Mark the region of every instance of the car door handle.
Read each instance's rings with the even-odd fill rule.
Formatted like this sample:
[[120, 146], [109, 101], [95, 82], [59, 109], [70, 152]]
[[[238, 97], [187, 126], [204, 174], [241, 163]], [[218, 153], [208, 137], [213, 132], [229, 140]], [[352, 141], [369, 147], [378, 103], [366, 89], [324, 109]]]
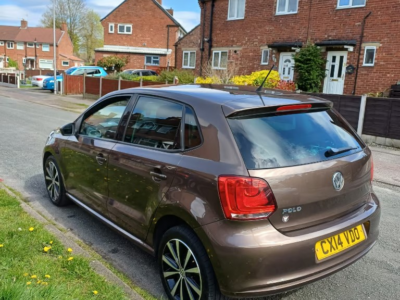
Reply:
[[150, 175], [153, 177], [164, 180], [167, 179], [167, 176], [163, 174], [156, 172], [150, 172]]
[[99, 165], [102, 165], [107, 162], [107, 158], [104, 157], [103, 154], [100, 154], [96, 156], [96, 159]]

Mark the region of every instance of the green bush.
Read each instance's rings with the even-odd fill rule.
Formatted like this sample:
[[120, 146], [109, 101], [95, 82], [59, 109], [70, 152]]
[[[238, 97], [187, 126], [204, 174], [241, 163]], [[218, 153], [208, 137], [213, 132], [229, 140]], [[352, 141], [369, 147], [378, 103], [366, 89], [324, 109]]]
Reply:
[[306, 92], [317, 92], [315, 93], [321, 92], [322, 82], [325, 77], [325, 72], [326, 60], [322, 56], [321, 49], [316, 46], [312, 44], [308, 43], [305, 47], [300, 50], [294, 57], [295, 63], [295, 70], [297, 73], [296, 79], [295, 81], [299, 89]]
[[158, 82], [162, 82], [161, 78], [159, 77], [161, 76], [148, 76], [138, 77], [140, 76], [135, 76], [130, 80], [135, 81], [140, 81], [141, 77], [143, 79], [143, 81]]
[[109, 71], [114, 67], [114, 69], [118, 72], [120, 72], [123, 67], [127, 64], [128, 60], [128, 58], [126, 57], [110, 56], [106, 56], [108, 57], [103, 57], [102, 59], [98, 61], [97, 65], [106, 69]]
[[9, 57], [8, 67], [12, 68], [13, 67], [17, 69], [18, 71], [19, 67], [18, 69], [18, 63], [17, 61], [10, 58]]
[[168, 81], [168, 83], [173, 83], [175, 76], [177, 76], [180, 84], [189, 84], [194, 83], [194, 72], [189, 70], [175, 70], [171, 71], [162, 71], [159, 77], [161, 78], [160, 82], [164, 82]]

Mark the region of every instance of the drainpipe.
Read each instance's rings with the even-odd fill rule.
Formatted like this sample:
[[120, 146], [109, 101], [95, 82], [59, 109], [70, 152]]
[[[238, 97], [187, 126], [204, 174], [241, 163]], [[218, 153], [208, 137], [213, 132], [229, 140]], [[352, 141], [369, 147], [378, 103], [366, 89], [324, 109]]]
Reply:
[[361, 52], [362, 45], [363, 41], [365, 26], [366, 20], [372, 13], [373, 12], [369, 12], [364, 18], [362, 24], [362, 26], [360, 38], [360, 42], [358, 54], [357, 65], [356, 69], [355, 80], [352, 95], [355, 95], [357, 86], [358, 73], [359, 69]]
[[201, 1], [203, 8], [203, 14], [202, 29], [201, 42], [200, 49], [201, 53], [200, 62], [200, 76], [202, 76], [203, 68], [203, 63], [204, 49], [204, 45], [205, 27], [205, 23], [206, 9], [207, 7], [205, 3], [205, 0], [201, 0]]
[[213, 18], [214, 12], [215, 0], [212, 0], [210, 16], [210, 24], [209, 37], [208, 44], [209, 42], [208, 57], [208, 61], [210, 60], [211, 56], [211, 52], [213, 41], [212, 37], [213, 25]]
[[[167, 25], [167, 55], [166, 57], [168, 58], [169, 43], [170, 29], [172, 27], [180, 27], [177, 25]], [[167, 60], [167, 65], [168, 65], [167, 69], [169, 72], [169, 65], [170, 65]], [[175, 53], [175, 59], [176, 57], [176, 51]], [[175, 66], [176, 68], [176, 63]], [[176, 59], [175, 60], [176, 62]]]

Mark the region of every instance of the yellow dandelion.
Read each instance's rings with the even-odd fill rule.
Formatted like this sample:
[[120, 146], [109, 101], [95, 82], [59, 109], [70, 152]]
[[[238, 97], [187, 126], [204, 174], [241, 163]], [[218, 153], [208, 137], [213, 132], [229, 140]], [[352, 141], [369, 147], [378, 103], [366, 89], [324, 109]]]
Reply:
[[34, 227], [30, 227], [29, 230], [30, 232], [34, 231]]
[[58, 256], [59, 259], [63, 259], [62, 258], [61, 254], [60, 256]]
[[40, 284], [42, 281], [43, 280], [39, 280], [38, 279], [37, 284]]
[[29, 285], [31, 284], [31, 283], [30, 281], [25, 284]]
[[73, 257], [69, 257], [68, 260], [68, 261], [72, 261], [73, 259]]
[[96, 290], [92, 292], [94, 293], [92, 294], [97, 295], [98, 293], [98, 291]]
[[40, 284], [44, 285], [48, 285], [48, 283], [47, 282], [43, 282]]
[[47, 246], [43, 248], [43, 251], [47, 253], [51, 248], [52, 247], [47, 247]]
[[23, 276], [26, 277], [30, 274], [27, 273], [24, 273]]
[[70, 248], [69, 248], [66, 250], [70, 253], [72, 253], [74, 251]]
[[53, 243], [53, 241], [48, 242], [52, 245]]
[[1, 248], [5, 245], [2, 244], [0, 244], [0, 248]]
[[31, 277], [32, 279], [36, 279], [37, 277], [37, 275], [32, 275]]
[[50, 278], [51, 276], [46, 274], [45, 277], [46, 278]]

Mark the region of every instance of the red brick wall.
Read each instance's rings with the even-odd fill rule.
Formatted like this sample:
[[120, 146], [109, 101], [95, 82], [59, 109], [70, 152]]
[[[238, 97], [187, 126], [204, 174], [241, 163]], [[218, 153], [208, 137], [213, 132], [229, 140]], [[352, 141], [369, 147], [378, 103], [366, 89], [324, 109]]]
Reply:
[[[337, 0], [299, 0], [298, 13], [290, 15], [276, 15], [276, 1], [252, 0], [246, 0], [245, 20], [227, 21], [228, 7], [228, 0], [219, 0], [215, 2], [213, 33], [213, 47], [240, 47], [236, 54], [230, 51], [229, 59], [234, 62], [239, 74], [247, 74], [253, 71], [269, 68], [271, 63], [265, 67], [261, 65], [261, 47], [276, 42], [288, 42], [301, 41], [304, 45], [308, 40], [315, 42], [331, 39], [350, 40], [357, 40], [357, 45], [353, 52], [348, 52], [348, 64], [357, 65], [357, 61], [362, 20], [371, 11], [372, 15], [367, 19], [363, 43], [377, 42], [382, 45], [377, 50], [375, 67], [362, 67], [364, 48], [361, 52], [357, 94], [380, 91], [385, 90], [400, 79], [400, 56], [398, 52], [400, 44], [400, 20], [398, 16], [400, 9], [400, 2], [396, 0], [368, 0], [365, 7], [345, 9], [337, 9]], [[352, 92], [354, 83], [355, 74], [346, 76], [344, 92], [348, 94]], [[208, 39], [211, 2], [206, 2], [205, 37]], [[206, 60], [208, 53], [208, 45], [206, 42], [204, 54]], [[328, 50], [343, 50], [343, 48], [327, 49]], [[276, 56], [279, 63], [279, 51]]]
[[[102, 22], [104, 29], [104, 45], [140, 47], [159, 48], [167, 49], [167, 25], [175, 25], [173, 21], [151, 0], [127, 0], [106, 18]], [[167, 57], [170, 61], [170, 66], [174, 66], [175, 56], [175, 52], [174, 45], [178, 39], [178, 28], [174, 27], [169, 29], [169, 48], [173, 53]], [[118, 24], [132, 24], [132, 34], [118, 34]], [[143, 68], [144, 60], [137, 61], [133, 58], [130, 68]], [[109, 23], [115, 23], [114, 33], [109, 33]], [[161, 67], [167, 67], [167, 59], [163, 58], [160, 62]], [[99, 57], [96, 52], [96, 64]]]
[[198, 26], [187, 35], [180, 40], [177, 44], [177, 54], [176, 52], [177, 60], [177, 68], [181, 69], [183, 64], [183, 51], [196, 51], [196, 66], [195, 70], [200, 68], [200, 59], [201, 53], [200, 49], [201, 45], [201, 28], [202, 27]]

